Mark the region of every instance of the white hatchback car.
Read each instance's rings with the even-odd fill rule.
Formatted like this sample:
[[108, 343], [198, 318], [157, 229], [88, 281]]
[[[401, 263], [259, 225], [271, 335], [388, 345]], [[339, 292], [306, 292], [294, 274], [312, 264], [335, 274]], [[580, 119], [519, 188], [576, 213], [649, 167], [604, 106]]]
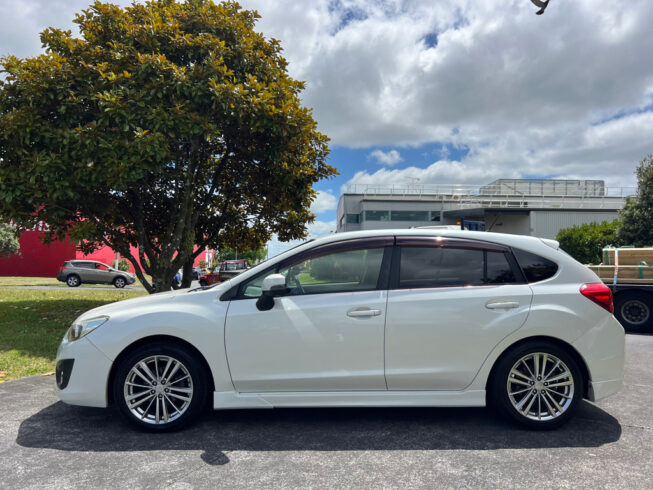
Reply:
[[557, 242], [522, 236], [480, 232], [414, 229], [341, 233], [305, 243], [217, 286], [157, 294], [103, 306], [82, 314], [69, 329], [57, 352], [56, 379], [58, 396], [66, 403], [98, 407], [116, 404], [127, 419], [141, 427], [156, 430], [174, 429], [197, 418], [211, 397], [214, 409], [326, 406], [485, 406], [489, 401], [512, 420], [534, 428], [553, 428], [568, 420], [583, 397], [595, 401], [617, 392], [622, 385], [625, 331], [612, 315], [612, 294], [593, 272], [559, 250]]

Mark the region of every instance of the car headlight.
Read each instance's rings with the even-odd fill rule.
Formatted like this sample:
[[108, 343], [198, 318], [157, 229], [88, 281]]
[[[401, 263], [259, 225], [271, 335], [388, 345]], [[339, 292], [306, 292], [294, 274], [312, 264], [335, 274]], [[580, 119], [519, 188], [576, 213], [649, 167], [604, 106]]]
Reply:
[[109, 320], [109, 316], [101, 316], [81, 321], [75, 321], [71, 326], [66, 334], [66, 338], [68, 342], [72, 342], [79, 339], [83, 337]]

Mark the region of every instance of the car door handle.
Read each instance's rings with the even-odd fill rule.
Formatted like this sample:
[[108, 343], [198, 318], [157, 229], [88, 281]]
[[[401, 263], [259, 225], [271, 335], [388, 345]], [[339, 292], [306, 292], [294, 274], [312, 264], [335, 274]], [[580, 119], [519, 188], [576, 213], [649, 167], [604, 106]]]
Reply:
[[496, 301], [492, 302], [489, 302], [485, 304], [486, 308], [491, 309], [513, 309], [518, 307], [521, 305], [517, 302], [507, 301]]
[[378, 316], [381, 314], [381, 310], [375, 309], [352, 309], [347, 312], [347, 316], [354, 318], [356, 318]]

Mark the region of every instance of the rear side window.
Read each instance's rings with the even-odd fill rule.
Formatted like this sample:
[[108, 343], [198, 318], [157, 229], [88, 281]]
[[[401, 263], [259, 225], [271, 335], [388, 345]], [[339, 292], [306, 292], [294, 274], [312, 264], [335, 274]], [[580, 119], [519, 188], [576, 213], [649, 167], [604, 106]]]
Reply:
[[550, 260], [532, 253], [517, 249], [513, 249], [513, 252], [529, 283], [538, 282], [550, 278], [555, 275], [558, 269], [557, 264]]
[[399, 289], [468, 286], [478, 286], [494, 284], [515, 283], [516, 279], [505, 253], [475, 249], [442, 248], [438, 247], [405, 247], [401, 249], [399, 280]]

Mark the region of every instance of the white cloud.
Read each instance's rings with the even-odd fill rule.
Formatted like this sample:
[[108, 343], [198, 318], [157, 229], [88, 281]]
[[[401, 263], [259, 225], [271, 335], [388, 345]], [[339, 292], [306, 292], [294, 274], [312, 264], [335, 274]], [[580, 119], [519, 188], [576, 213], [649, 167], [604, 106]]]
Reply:
[[311, 203], [310, 211], [317, 214], [337, 209], [337, 199], [334, 195], [330, 189], [326, 191], [318, 191], [315, 200]]
[[397, 150], [391, 150], [387, 152], [377, 149], [370, 153], [369, 157], [374, 159], [380, 164], [386, 166], [393, 166], [402, 161], [403, 159], [400, 154]]

